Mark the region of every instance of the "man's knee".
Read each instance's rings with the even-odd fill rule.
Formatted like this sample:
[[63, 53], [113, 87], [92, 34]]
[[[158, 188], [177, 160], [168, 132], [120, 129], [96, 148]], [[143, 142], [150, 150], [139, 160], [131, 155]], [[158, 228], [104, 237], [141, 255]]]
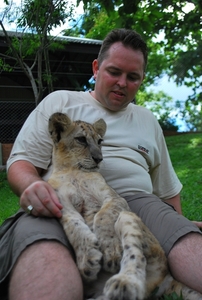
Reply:
[[[83, 290], [82, 283], [79, 272], [72, 256], [68, 249], [63, 245], [57, 241], [43, 240], [34, 243], [24, 250], [18, 259], [13, 269], [10, 282], [10, 299], [16, 299], [11, 295], [16, 295], [16, 289], [22, 300], [27, 298], [26, 289], [34, 296], [29, 299], [41, 298], [40, 290], [47, 293], [45, 294], [51, 294], [50, 299], [82, 299]], [[32, 282], [32, 287], [28, 284]], [[33, 288], [33, 292], [29, 290]]]
[[171, 260], [179, 256], [188, 256], [193, 255], [193, 253], [194, 249], [198, 248], [199, 244], [200, 246], [202, 242], [202, 236], [200, 233], [194, 232], [189, 232], [178, 239], [173, 246], [168, 255], [168, 259]]
[[202, 236], [200, 233], [190, 232], [179, 239], [174, 245], [169, 253], [168, 258], [168, 262], [171, 273], [174, 278], [195, 290], [202, 293], [202, 287], [201, 283], [202, 273], [201, 252], [202, 246]]
[[45, 260], [51, 260], [53, 257], [53, 261], [55, 261], [57, 257], [60, 257], [60, 259], [65, 258], [71, 258], [72, 260], [72, 256], [69, 251], [64, 245], [57, 241], [49, 240], [40, 240], [33, 243], [26, 248], [25, 249], [21, 254], [18, 259], [19, 260], [23, 259], [26, 263], [26, 257], [29, 261], [32, 257], [38, 258], [40, 257]]

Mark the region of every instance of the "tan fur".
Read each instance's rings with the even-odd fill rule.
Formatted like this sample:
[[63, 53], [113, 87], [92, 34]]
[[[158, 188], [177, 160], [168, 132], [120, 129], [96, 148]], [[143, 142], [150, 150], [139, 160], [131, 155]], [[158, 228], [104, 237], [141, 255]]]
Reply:
[[[72, 122], [69, 117], [61, 113], [54, 113], [49, 120], [49, 129], [53, 142], [53, 173], [48, 181], [56, 191], [63, 207], [61, 223], [75, 252], [77, 265], [83, 279], [85, 288], [85, 297], [103, 300], [111, 299], [124, 300], [147, 299], [155, 289], [159, 287], [157, 295], [159, 296], [165, 293], [177, 292], [179, 296], [181, 291], [185, 300], [201, 300], [202, 296], [177, 282], [170, 276], [165, 255], [158, 242], [138, 216], [131, 212], [126, 201], [107, 185], [104, 179], [98, 171], [98, 166], [102, 159], [101, 142], [106, 130], [106, 123], [101, 119], [91, 125], [81, 121]], [[101, 278], [106, 275], [107, 280]]]

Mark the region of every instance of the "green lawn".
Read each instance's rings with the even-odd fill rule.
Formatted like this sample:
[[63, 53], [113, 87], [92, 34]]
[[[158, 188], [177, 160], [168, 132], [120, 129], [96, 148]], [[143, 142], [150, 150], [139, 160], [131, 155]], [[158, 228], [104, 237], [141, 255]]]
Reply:
[[1, 171], [0, 174], [0, 224], [2, 223], [4, 219], [5, 219], [16, 211], [19, 207], [19, 200], [17, 196], [10, 190], [7, 180], [6, 172], [5, 171]]
[[202, 158], [202, 133], [196, 133], [194, 134], [183, 134], [175, 136], [167, 137], [166, 140], [171, 158], [174, 168], [179, 178], [183, 185], [181, 195], [183, 214], [191, 220], [202, 220]]

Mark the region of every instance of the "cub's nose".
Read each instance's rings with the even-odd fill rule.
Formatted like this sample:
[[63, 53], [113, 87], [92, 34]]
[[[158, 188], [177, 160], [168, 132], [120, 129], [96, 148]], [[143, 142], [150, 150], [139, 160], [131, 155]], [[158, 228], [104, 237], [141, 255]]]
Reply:
[[103, 160], [102, 156], [93, 157], [95, 156], [92, 157], [96, 164], [98, 164]]

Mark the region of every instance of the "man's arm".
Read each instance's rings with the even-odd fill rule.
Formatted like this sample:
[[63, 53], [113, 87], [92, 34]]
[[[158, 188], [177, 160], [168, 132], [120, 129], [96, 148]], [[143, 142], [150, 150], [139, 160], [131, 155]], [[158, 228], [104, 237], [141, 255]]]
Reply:
[[179, 214], [182, 214], [182, 211], [180, 198], [180, 194], [177, 194], [177, 195], [169, 199], [167, 199], [163, 202], [169, 203], [168, 204], [172, 205]]
[[[166, 199], [165, 203], [166, 202], [174, 207], [176, 211], [180, 214], [182, 214], [182, 211], [180, 198], [180, 194], [176, 195], [175, 197], [168, 199]], [[197, 227], [202, 228], [202, 222], [198, 221], [192, 221]]]
[[62, 207], [54, 190], [47, 182], [43, 181], [40, 175], [42, 171], [40, 168], [37, 168], [27, 161], [20, 160], [13, 163], [10, 167], [8, 171], [8, 180], [12, 190], [20, 197], [20, 206], [26, 210], [27, 206], [31, 205], [35, 208], [32, 210], [32, 214], [36, 216], [61, 217], [61, 211]]

